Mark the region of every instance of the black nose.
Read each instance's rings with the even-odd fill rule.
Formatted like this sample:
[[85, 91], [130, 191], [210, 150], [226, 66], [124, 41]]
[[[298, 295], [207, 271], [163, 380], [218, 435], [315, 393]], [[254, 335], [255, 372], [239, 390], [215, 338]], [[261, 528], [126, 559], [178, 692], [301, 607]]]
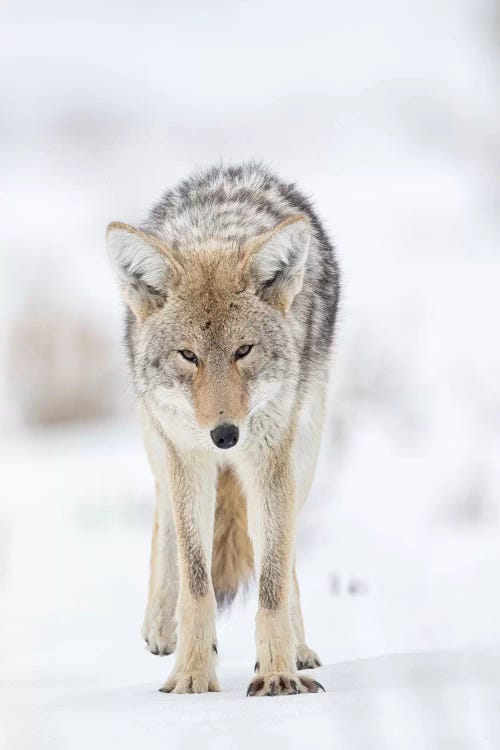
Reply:
[[218, 448], [225, 449], [231, 448], [238, 442], [239, 434], [239, 428], [235, 425], [224, 423], [212, 430], [210, 434], [214, 443]]

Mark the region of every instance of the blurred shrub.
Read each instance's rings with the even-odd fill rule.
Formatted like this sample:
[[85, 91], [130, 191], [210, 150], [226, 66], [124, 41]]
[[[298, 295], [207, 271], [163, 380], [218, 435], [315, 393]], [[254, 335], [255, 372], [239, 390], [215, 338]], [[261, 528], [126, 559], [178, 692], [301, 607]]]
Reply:
[[122, 367], [115, 347], [106, 332], [102, 332], [96, 323], [70, 312], [51, 308], [46, 301], [41, 305], [35, 305], [26, 310], [13, 322], [8, 340], [7, 357], [8, 382], [14, 401], [14, 409], [25, 423], [47, 425], [73, 421], [104, 418], [125, 410], [126, 392]]

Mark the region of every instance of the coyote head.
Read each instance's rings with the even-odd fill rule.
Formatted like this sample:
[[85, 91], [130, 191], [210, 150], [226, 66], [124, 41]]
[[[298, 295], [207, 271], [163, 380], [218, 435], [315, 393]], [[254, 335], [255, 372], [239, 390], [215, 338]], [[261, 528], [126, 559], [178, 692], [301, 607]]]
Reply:
[[119, 279], [124, 300], [130, 310], [129, 348], [135, 385], [139, 396], [160, 409], [174, 410], [182, 430], [186, 429], [198, 445], [212, 448], [231, 448], [251, 435], [252, 416], [270, 399], [284, 394], [298, 367], [294, 343], [294, 327], [286, 314], [302, 285], [311, 234], [309, 219], [295, 214], [269, 231], [243, 241], [213, 243], [184, 248], [170, 247], [159, 237], [122, 223], [112, 223], [108, 228], [108, 252]]

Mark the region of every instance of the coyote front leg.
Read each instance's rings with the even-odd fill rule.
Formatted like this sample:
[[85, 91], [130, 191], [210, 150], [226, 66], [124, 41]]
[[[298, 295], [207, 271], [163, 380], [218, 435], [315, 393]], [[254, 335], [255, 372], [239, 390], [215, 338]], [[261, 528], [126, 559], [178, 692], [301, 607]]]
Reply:
[[250, 682], [247, 695], [282, 695], [318, 691], [321, 686], [314, 680], [299, 675], [296, 670], [296, 640], [290, 610], [296, 511], [294, 481], [288, 447], [282, 447], [266, 453], [243, 469], [243, 478], [248, 499], [249, 528], [253, 543], [259, 578], [259, 605], [256, 617], [257, 676]]
[[199, 452], [180, 453], [170, 445], [169, 475], [177, 539], [179, 575], [179, 596], [177, 608], [177, 637], [176, 662], [172, 673], [161, 690], [165, 692], [184, 693], [198, 693], [218, 691], [219, 687], [215, 672], [215, 656], [217, 652], [215, 624], [215, 597], [210, 574], [216, 490], [216, 465], [212, 456]]

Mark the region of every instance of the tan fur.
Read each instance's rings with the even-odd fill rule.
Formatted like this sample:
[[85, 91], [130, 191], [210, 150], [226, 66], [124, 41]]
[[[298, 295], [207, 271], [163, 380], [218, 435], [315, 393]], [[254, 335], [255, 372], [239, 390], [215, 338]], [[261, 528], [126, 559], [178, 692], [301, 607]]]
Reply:
[[215, 656], [217, 652], [215, 624], [216, 605], [214, 591], [208, 572], [211, 565], [212, 547], [212, 532], [214, 521], [217, 469], [213, 457], [195, 450], [190, 455], [180, 454], [168, 441], [170, 489], [177, 537], [180, 587], [176, 613], [178, 627], [175, 665], [169, 678], [162, 688], [163, 692], [192, 693], [219, 691], [219, 686], [215, 672]]
[[[150, 576], [148, 594], [148, 598], [149, 602], [153, 599], [153, 595], [157, 585], [157, 578], [159, 573], [161, 576], [161, 571], [158, 571], [156, 561], [157, 561], [158, 545], [159, 515], [158, 506], [156, 506], [154, 516], [151, 544], [150, 565]], [[158, 498], [159, 492], [158, 482], [155, 482], [155, 487], [156, 495]]]
[[230, 602], [235, 596], [240, 585], [246, 585], [253, 573], [253, 552], [247, 529], [247, 517], [246, 500], [238, 480], [234, 472], [230, 468], [219, 471], [213, 546], [212, 569], [212, 580], [217, 601], [220, 606]]
[[249, 498], [249, 527], [255, 552], [259, 576], [259, 607], [256, 617], [256, 639], [258, 672], [267, 678], [276, 673], [293, 673], [295, 669], [295, 638], [290, 613], [290, 592], [293, 564], [293, 547], [295, 527], [295, 491], [292, 467], [290, 463], [290, 449], [293, 438], [293, 427], [283, 436], [281, 444], [260, 451], [260, 465], [253, 461], [242, 461], [239, 467], [244, 489]]
[[149, 414], [141, 403], [140, 415], [144, 439], [148, 457], [155, 480], [156, 503], [151, 544], [150, 576], [148, 598], [143, 627], [143, 635], [151, 652], [162, 655], [172, 653], [176, 644], [175, 612], [178, 596], [178, 581], [176, 535], [168, 485], [168, 453], [165, 443], [152, 422]]
[[321, 662], [316, 652], [305, 643], [305, 633], [300, 601], [300, 591], [295, 566], [294, 564], [293, 575], [293, 581], [290, 602], [290, 610], [291, 618], [296, 640], [296, 663], [298, 669], [312, 669], [321, 666]]
[[221, 421], [234, 422], [239, 422], [245, 417], [248, 406], [248, 391], [244, 381], [239, 373], [236, 362], [231, 362], [227, 368], [216, 368], [214, 372], [202, 365], [198, 369], [193, 379], [193, 399], [196, 418], [201, 426], [213, 426]]
[[184, 595], [182, 585], [178, 608], [179, 635], [176, 653], [176, 662], [173, 670], [169, 677], [160, 690], [169, 693], [193, 693], [218, 692], [220, 688], [215, 671], [216, 649], [215, 620], [215, 600], [211, 597], [207, 596], [197, 599]]

